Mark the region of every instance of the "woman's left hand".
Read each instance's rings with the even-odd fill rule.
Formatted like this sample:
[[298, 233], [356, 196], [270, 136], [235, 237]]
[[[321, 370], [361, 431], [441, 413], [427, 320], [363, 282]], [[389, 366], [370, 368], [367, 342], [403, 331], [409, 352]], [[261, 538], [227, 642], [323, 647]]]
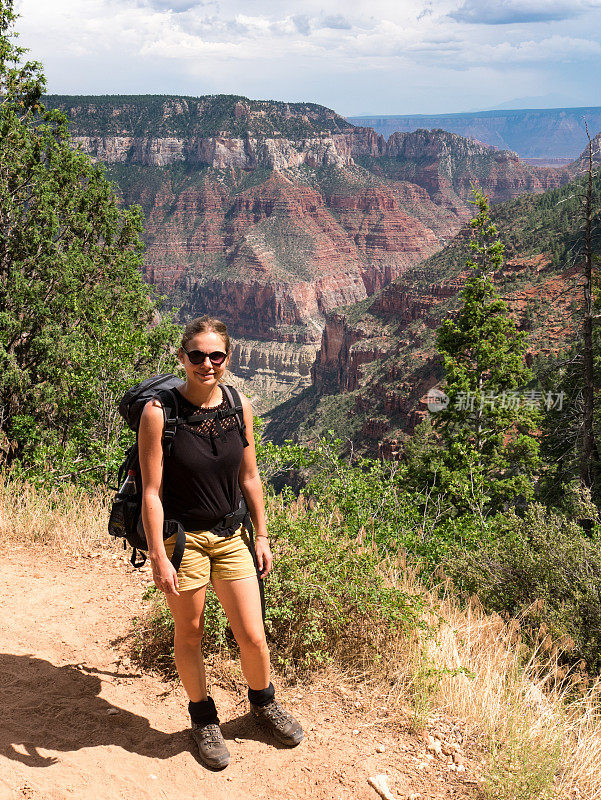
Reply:
[[260, 576], [263, 578], [267, 576], [271, 569], [273, 557], [270, 548], [268, 539], [262, 535], [255, 538], [255, 549]]

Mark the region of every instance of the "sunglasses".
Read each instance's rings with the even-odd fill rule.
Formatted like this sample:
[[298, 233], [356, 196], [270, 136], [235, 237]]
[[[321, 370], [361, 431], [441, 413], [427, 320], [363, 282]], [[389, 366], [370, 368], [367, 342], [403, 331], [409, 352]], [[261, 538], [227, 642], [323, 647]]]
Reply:
[[182, 345], [182, 349], [186, 354], [192, 364], [197, 365], [204, 363], [205, 359], [208, 358], [213, 366], [221, 366], [227, 357], [227, 354], [220, 351], [215, 351], [211, 353], [206, 353], [200, 350], [187, 351]]

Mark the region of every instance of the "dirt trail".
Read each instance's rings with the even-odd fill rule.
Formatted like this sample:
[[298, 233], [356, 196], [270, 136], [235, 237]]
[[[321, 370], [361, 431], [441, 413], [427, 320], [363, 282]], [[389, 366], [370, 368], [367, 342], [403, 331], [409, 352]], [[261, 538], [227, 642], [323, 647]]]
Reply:
[[205, 769], [195, 758], [188, 731], [184, 693], [133, 667], [116, 641], [129, 631], [131, 617], [141, 609], [142, 584], [149, 577], [128, 572], [123, 561], [106, 552], [93, 559], [57, 558], [38, 550], [18, 548], [2, 555], [0, 642], [0, 800], [66, 800], [236, 800], [240, 798], [343, 800], [374, 800], [377, 796], [366, 780], [371, 774], [388, 773], [395, 797], [404, 798], [415, 792], [426, 798], [473, 797], [475, 788], [468, 776], [462, 780], [443, 760], [428, 758], [424, 744], [387, 724], [385, 710], [378, 719], [362, 711], [360, 699], [346, 697], [322, 685], [284, 690], [280, 695], [304, 724], [308, 736], [299, 747], [291, 750], [269, 742], [248, 718], [245, 697], [217, 686], [213, 690], [232, 760], [227, 770], [216, 774]]

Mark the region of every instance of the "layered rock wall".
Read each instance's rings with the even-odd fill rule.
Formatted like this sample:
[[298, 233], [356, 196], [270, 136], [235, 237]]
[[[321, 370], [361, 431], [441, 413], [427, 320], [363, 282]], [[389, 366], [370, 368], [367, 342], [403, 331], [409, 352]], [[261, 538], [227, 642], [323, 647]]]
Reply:
[[[395, 340], [398, 345], [405, 346], [411, 343], [411, 335], [408, 340], [403, 340], [403, 330], [417, 320], [422, 320], [427, 327], [432, 328], [440, 324], [434, 309], [440, 302], [455, 295], [463, 284], [460, 278], [443, 284], [435, 284], [427, 290], [416, 291], [409, 286], [397, 282], [388, 287], [376, 297], [368, 311], [375, 319], [370, 330], [365, 329], [363, 323], [354, 324], [341, 314], [334, 312], [326, 317], [321, 345], [311, 372], [313, 384], [319, 392], [328, 393], [352, 391], [361, 385], [363, 374], [362, 367], [390, 355], [388, 339], [379, 334], [377, 318], [382, 318], [382, 328], [387, 320], [393, 319], [395, 324]], [[407, 403], [406, 392], [401, 390], [400, 394], [387, 390], [384, 405], [387, 413], [395, 413], [403, 410], [401, 403]], [[394, 365], [384, 377], [385, 382], [402, 378], [405, 372]]]
[[263, 413], [274, 404], [311, 384], [310, 370], [315, 358], [317, 347], [311, 344], [305, 345], [277, 342], [269, 342], [245, 339], [247, 340], [234, 340], [230, 365], [231, 372], [242, 379], [246, 388], [257, 397], [252, 409], [257, 413]]
[[318, 345], [321, 338], [323, 315], [336, 306], [357, 301], [365, 297], [364, 287], [358, 276], [339, 276], [337, 283], [324, 278], [314, 283], [304, 282], [295, 284], [259, 283], [224, 280], [212, 280], [201, 283], [194, 283], [189, 276], [182, 280], [184, 300], [181, 313], [187, 318], [206, 313], [224, 320], [232, 329], [235, 335], [252, 339], [258, 335], [265, 340]]
[[[317, 353], [312, 379], [319, 391], [351, 391], [359, 385], [367, 365], [382, 358], [386, 347], [374, 332], [367, 338], [334, 309], [363, 300], [387, 286], [434, 252], [459, 231], [472, 210], [467, 200], [474, 180], [496, 201], [527, 191], [538, 192], [564, 181], [563, 173], [524, 165], [513, 153], [501, 152], [441, 130], [394, 134], [387, 140], [369, 128], [355, 128], [332, 111], [312, 104], [288, 104], [214, 96], [202, 98], [81, 98], [61, 104], [72, 120], [75, 143], [97, 160], [113, 166], [113, 177], [122, 176], [125, 202], [141, 202], [147, 215], [145, 277], [173, 298], [186, 318], [206, 313], [225, 319], [238, 342], [235, 361], [238, 371], [269, 395], [306, 385], [311, 375], [307, 362]], [[427, 310], [456, 291], [452, 285], [439, 285], [419, 294], [413, 286], [394, 285], [372, 308], [373, 315], [398, 319], [401, 329], [418, 319], [431, 320]], [[381, 400], [392, 413], [398, 402], [395, 395]], [[382, 426], [374, 416], [369, 429], [375, 433]]]
[[108, 163], [129, 163], [147, 166], [164, 166], [184, 161], [192, 165], [205, 165], [217, 169], [229, 169], [233, 168], [252, 170], [260, 167], [279, 170], [290, 169], [306, 166], [316, 168], [327, 166], [351, 166], [355, 157], [364, 156], [382, 157], [386, 150], [385, 140], [370, 129], [358, 129], [352, 133], [321, 136], [292, 140], [281, 137], [223, 137], [219, 136], [182, 138], [170, 136], [164, 137], [102, 136], [75, 135], [72, 142], [96, 160]]

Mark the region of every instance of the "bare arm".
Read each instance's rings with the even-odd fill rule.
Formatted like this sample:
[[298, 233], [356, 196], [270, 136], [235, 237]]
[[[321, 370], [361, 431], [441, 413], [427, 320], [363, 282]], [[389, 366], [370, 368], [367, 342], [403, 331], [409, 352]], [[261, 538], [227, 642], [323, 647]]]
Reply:
[[252, 411], [249, 400], [245, 396], [241, 396], [246, 433], [249, 444], [244, 450], [238, 478], [239, 486], [248, 506], [255, 530], [255, 547], [259, 569], [262, 577], [266, 576], [271, 569], [272, 557], [267, 536], [263, 489], [257, 465], [253, 429], [253, 420]]
[[167, 557], [163, 540], [163, 528], [164, 516], [162, 500], [163, 456], [162, 438], [164, 421], [163, 408], [157, 400], [148, 402], [142, 413], [138, 435], [139, 458], [143, 485], [142, 518], [146, 534], [155, 585], [167, 594], [177, 594], [178, 583], [176, 571]]

